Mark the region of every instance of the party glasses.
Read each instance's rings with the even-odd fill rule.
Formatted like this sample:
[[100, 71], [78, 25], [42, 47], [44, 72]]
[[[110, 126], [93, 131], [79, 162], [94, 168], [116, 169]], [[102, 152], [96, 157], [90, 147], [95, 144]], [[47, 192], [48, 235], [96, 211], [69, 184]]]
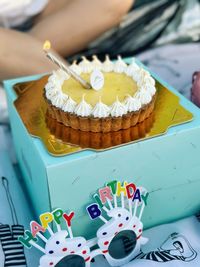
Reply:
[[[107, 185], [103, 188], [99, 189], [98, 194], [94, 195], [95, 202], [87, 207], [87, 211], [91, 219], [94, 220], [98, 218], [102, 220], [104, 224], [98, 229], [95, 238], [87, 241], [84, 237], [74, 237], [71, 228], [71, 221], [74, 216], [74, 212], [68, 214], [59, 209], [57, 209], [50, 213], [45, 213], [40, 216], [41, 225], [33, 220], [30, 225], [31, 231], [25, 231], [25, 237], [18, 238], [28, 248], [34, 246], [45, 254], [41, 257], [39, 267], [44, 267], [48, 266], [57, 267], [90, 267], [93, 259], [100, 255], [104, 255], [106, 259], [111, 266], [121, 266], [127, 263], [136, 257], [140, 252], [141, 246], [145, 244], [149, 239], [142, 237], [143, 226], [141, 219], [144, 209], [147, 203], [148, 193], [143, 187], [138, 188], [132, 183], [123, 183], [116, 182], [115, 190]], [[67, 230], [61, 230], [61, 221], [66, 222]], [[50, 225], [53, 222], [57, 229], [54, 233]], [[38, 245], [38, 238], [44, 242], [45, 246]], [[50, 233], [48, 238], [41, 233]], [[98, 248], [93, 248], [98, 246]]]
[[[100, 248], [93, 252], [93, 257], [103, 254], [111, 266], [120, 266], [127, 263], [140, 253], [141, 245], [145, 244], [149, 239], [142, 237], [143, 226], [141, 219], [144, 209], [147, 203], [148, 193], [143, 187], [138, 188], [132, 183], [128, 183], [124, 182], [123, 187], [120, 182], [112, 181], [112, 183], [107, 184], [106, 187], [99, 189], [99, 194], [93, 195], [96, 202], [87, 207], [88, 214], [92, 220], [99, 218], [104, 222], [104, 225], [100, 227], [96, 234], [97, 238], [96, 242]], [[102, 216], [104, 212], [106, 216]]]

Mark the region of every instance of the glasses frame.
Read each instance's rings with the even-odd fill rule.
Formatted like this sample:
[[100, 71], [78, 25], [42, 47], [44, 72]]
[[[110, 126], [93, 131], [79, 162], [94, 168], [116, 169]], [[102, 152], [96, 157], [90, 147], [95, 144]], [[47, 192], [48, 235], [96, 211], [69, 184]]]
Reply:
[[[67, 213], [63, 213], [63, 218], [68, 218], [66, 225], [67, 225], [68, 230], [61, 230], [60, 219], [54, 221], [57, 227], [57, 232], [54, 233], [48, 224], [47, 229], [51, 237], [48, 239], [38, 231], [36, 234], [41, 240], [45, 242], [45, 249], [36, 243], [37, 238], [29, 243], [44, 253], [44, 254], [40, 259], [40, 263], [39, 267], [47, 267], [45, 266], [58, 267], [59, 263], [67, 256], [74, 255], [82, 257], [85, 263], [83, 267], [91, 267], [91, 260], [100, 255], [103, 255], [107, 261], [112, 266], [121, 266], [128, 263], [136, 257], [141, 252], [141, 246], [147, 243], [148, 239], [143, 236], [143, 224], [141, 219], [146, 202], [143, 198], [138, 199], [133, 203], [133, 199], [127, 198], [126, 199], [123, 193], [120, 197], [120, 204], [117, 200], [115, 195], [113, 200], [114, 204], [114, 207], [109, 199], [106, 204], [101, 207], [106, 213], [109, 219], [105, 219], [102, 215], [98, 216], [103, 220], [104, 223], [97, 231], [95, 238], [88, 240], [80, 236], [74, 238], [71, 227], [71, 220], [74, 215], [74, 211], [70, 213], [68, 217]], [[118, 234], [126, 231], [130, 231], [134, 233], [136, 237], [136, 242], [133, 250], [122, 258], [114, 258], [109, 251], [109, 246]], [[47, 215], [55, 214], [62, 211], [61, 209], [57, 209]], [[140, 188], [141, 192], [147, 193], [146, 189]], [[47, 214], [47, 213], [40, 215], [40, 219], [42, 223], [41, 217]], [[99, 247], [95, 249], [91, 249], [95, 246]]]

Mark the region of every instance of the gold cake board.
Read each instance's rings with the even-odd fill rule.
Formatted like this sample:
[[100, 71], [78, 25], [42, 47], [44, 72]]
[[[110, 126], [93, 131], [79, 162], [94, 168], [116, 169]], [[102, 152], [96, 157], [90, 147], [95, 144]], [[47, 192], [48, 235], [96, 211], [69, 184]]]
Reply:
[[15, 92], [17, 93], [18, 97], [14, 104], [25, 126], [30, 134], [35, 137], [40, 138], [49, 153], [55, 156], [61, 156], [88, 149], [97, 151], [101, 151], [131, 143], [165, 134], [170, 127], [191, 121], [193, 118], [193, 114], [179, 104], [179, 96], [177, 96], [156, 80], [156, 86], [158, 93], [154, 111], [148, 119], [141, 123], [129, 129], [116, 132], [104, 133], [95, 133], [78, 131], [65, 126], [50, 118], [46, 113], [47, 107], [43, 97], [44, 87], [47, 82], [49, 76], [47, 75], [39, 79], [40, 80], [19, 83], [14, 86]]

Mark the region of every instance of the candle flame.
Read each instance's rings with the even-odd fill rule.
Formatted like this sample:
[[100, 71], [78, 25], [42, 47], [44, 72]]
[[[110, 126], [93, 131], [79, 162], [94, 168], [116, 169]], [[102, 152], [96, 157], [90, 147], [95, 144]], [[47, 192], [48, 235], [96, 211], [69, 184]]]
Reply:
[[43, 46], [43, 50], [49, 50], [51, 48], [51, 44], [49, 40], [46, 40]]

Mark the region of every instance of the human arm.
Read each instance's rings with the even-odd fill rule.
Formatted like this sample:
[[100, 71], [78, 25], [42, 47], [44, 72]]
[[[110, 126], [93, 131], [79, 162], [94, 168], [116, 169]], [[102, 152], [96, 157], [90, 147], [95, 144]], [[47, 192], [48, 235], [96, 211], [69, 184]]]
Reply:
[[[43, 53], [42, 48], [44, 41], [48, 38], [52, 43], [52, 47], [64, 57], [72, 54], [87, 46], [88, 43], [107, 30], [118, 24], [126, 13], [132, 4], [134, 0], [72, 0], [68, 0], [66, 5], [63, 4], [64, 0], [62, 0], [62, 5], [53, 12], [53, 7], [50, 13], [45, 10], [38, 17], [34, 27], [28, 33], [24, 33], [9, 29], [0, 28], [0, 80], [24, 75], [28, 75], [50, 71], [55, 68], [51, 62], [47, 60]], [[55, 3], [54, 0], [49, 3]]]
[[58, 11], [57, 12], [43, 18], [33, 27], [29, 33], [36, 38], [43, 41], [48, 38], [52, 42], [53, 46], [61, 55], [65, 57], [75, 53], [86, 47], [88, 43], [94, 40], [103, 33], [114, 26], [118, 25], [124, 16], [128, 11], [132, 5], [134, 1], [132, 0], [72, 0], [70, 3], [68, 0], [68, 4]]
[[0, 28], [0, 80], [12, 78], [24, 75], [29, 75], [51, 71], [55, 67], [44, 55], [42, 50], [43, 42], [27, 34], [8, 29]]

